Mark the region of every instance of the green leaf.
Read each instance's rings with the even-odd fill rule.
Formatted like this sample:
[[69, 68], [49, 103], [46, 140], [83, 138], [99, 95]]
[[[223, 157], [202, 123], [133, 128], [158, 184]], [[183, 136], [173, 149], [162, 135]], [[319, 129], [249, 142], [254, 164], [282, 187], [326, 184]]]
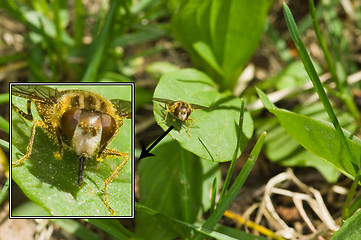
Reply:
[[[101, 162], [97, 162], [93, 158], [85, 163], [84, 183], [80, 188], [77, 184], [78, 170], [78, 160], [74, 151], [67, 148], [64, 151], [62, 159], [58, 160], [54, 157], [54, 153], [58, 150], [58, 144], [55, 138], [50, 136], [41, 128], [36, 128], [36, 132], [31, 156], [23, 164], [12, 168], [12, 178], [20, 187], [29, 199], [46, 209], [52, 216], [107, 216], [111, 215], [104, 203], [104, 182], [112, 173], [119, 164], [123, 162], [124, 158], [108, 158]], [[108, 189], [109, 204], [115, 210], [117, 215], [122, 216], [131, 216], [132, 197], [131, 174], [131, 159], [125, 166], [115, 179], [109, 184]], [[32, 123], [19, 116], [16, 112], [12, 111], [12, 163], [20, 158], [25, 154], [31, 131]], [[123, 86], [119, 87], [109, 86], [102, 87], [98, 85], [91, 87], [84, 87], [74, 86], [66, 88], [72, 88], [88, 90], [92, 90], [110, 99], [124, 99], [130, 101], [131, 97], [131, 93], [130, 86]], [[118, 150], [124, 152], [131, 153], [131, 120], [126, 119], [118, 134], [111, 143], [109, 148]], [[13, 96], [13, 103], [25, 112], [26, 110], [26, 99]], [[35, 119], [40, 119], [38, 115], [34, 104], [32, 104], [32, 112]]]
[[146, 69], [145, 68], [146, 73], [153, 77], [153, 78], [158, 79], [164, 74], [169, 72], [179, 70], [179, 68], [178, 66], [173, 64], [166, 61], [158, 61], [154, 62], [147, 64]]
[[[310, 117], [298, 114], [282, 109], [277, 108], [274, 104], [270, 102], [266, 95], [261, 90], [257, 89], [260, 98], [267, 109], [277, 117], [281, 124], [290, 135], [301, 145], [318, 156], [350, 178], [353, 179], [356, 173], [353, 164], [359, 166], [358, 162], [351, 163], [351, 159], [345, 158], [345, 151], [336, 131], [331, 124], [323, 121], [314, 119]], [[347, 142], [355, 159], [359, 159], [361, 155], [361, 140], [353, 136], [352, 140], [347, 137]], [[344, 132], [347, 136], [352, 136], [345, 129]]]
[[[185, 70], [176, 71], [163, 75], [158, 84], [154, 93], [154, 97], [176, 101], [184, 101], [190, 104], [195, 104], [210, 108], [210, 110], [201, 110], [195, 109], [190, 118], [195, 119], [194, 123], [189, 129], [187, 135], [187, 130], [192, 121], [189, 121], [180, 127], [180, 121], [176, 119], [168, 112], [164, 109], [164, 103], [154, 102], [154, 115], [157, 122], [165, 131], [173, 124], [175, 129], [169, 133], [171, 137], [179, 142], [182, 147], [202, 158], [213, 161], [223, 162], [232, 160], [237, 144], [237, 133], [239, 117], [239, 113], [241, 104], [241, 99], [233, 97], [230, 93], [218, 93], [216, 87], [211, 79], [203, 73], [193, 69], [183, 69]], [[243, 130], [240, 143], [241, 150], [243, 150], [253, 133], [253, 122], [249, 112], [245, 112], [243, 124]], [[168, 114], [166, 122], [162, 123], [165, 118], [166, 114]], [[238, 156], [242, 153], [240, 151]]]
[[[259, 120], [256, 128], [259, 135], [263, 130], [268, 132], [267, 138], [265, 143], [264, 152], [270, 160], [284, 166], [292, 167], [296, 166], [301, 167], [314, 167], [322, 174], [327, 181], [332, 182], [336, 182], [339, 176], [339, 171], [323, 160], [311, 152], [306, 150], [294, 139], [290, 136], [282, 126], [280, 126], [276, 118], [268, 118], [260, 122]], [[305, 115], [322, 120], [328, 120], [328, 117], [321, 103], [318, 102], [313, 104], [304, 106], [297, 107], [291, 111], [300, 114]], [[351, 132], [357, 131], [357, 126], [354, 121], [353, 117], [347, 112], [336, 109], [334, 110], [339, 120], [341, 125]]]
[[47, 217], [51, 216], [45, 209], [31, 201], [27, 201], [20, 205], [15, 208], [12, 208], [12, 215], [15, 216], [27, 216], [25, 217], [38, 216]]
[[[220, 184], [220, 171], [217, 164], [201, 159], [180, 147], [178, 143], [172, 140], [167, 136], [152, 152], [156, 156], [143, 159], [139, 165], [139, 170], [140, 180], [139, 184], [140, 192], [140, 202], [146, 206], [165, 214], [170, 217], [185, 221], [188, 217], [188, 222], [193, 222], [205, 212], [210, 206], [210, 202], [209, 195], [211, 191], [213, 179], [217, 177]], [[173, 229], [172, 224], [168, 225], [161, 222], [144, 213], [137, 212], [136, 221], [136, 232], [143, 237], [147, 239], [167, 239], [186, 234], [180, 229]], [[182, 167], [181, 161], [185, 162]]]
[[334, 240], [341, 240], [345, 239], [350, 240], [356, 240], [361, 239], [361, 227], [360, 229], [361, 223], [361, 211], [357, 211], [354, 215], [347, 219], [343, 225], [340, 230], [339, 230], [333, 235], [331, 239]]
[[245, 1], [233, 0], [229, 1], [215, 0], [201, 1], [203, 0], [191, 0], [182, 4], [173, 16], [171, 24], [172, 30], [175, 37], [189, 53], [195, 65], [220, 83], [222, 89], [233, 89], [240, 74], [249, 59], [257, 48], [260, 38], [263, 33], [268, 9], [273, 1], [269, 0], [251, 1]]

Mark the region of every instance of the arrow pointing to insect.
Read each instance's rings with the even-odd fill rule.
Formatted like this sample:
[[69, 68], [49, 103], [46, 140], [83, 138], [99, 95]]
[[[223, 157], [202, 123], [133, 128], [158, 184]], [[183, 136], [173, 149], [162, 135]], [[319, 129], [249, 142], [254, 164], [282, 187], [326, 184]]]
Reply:
[[166, 136], [174, 127], [172, 124], [164, 133], [153, 142], [153, 144], [146, 149], [144, 145], [142, 146], [142, 150], [140, 155], [139, 160], [143, 158], [149, 157], [152, 156], [156, 156], [153, 154], [149, 152]]

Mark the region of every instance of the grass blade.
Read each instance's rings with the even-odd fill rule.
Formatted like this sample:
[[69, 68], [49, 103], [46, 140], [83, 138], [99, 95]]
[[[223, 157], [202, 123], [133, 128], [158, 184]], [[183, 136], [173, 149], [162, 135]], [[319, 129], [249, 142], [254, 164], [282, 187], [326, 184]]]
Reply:
[[74, 24], [74, 37], [75, 43], [77, 46], [81, 46], [82, 45], [84, 29], [85, 25], [85, 12], [83, 4], [81, 0], [75, 0], [75, 6], [74, 11], [75, 9]]
[[332, 81], [336, 83], [337, 88], [340, 92], [340, 97], [353, 115], [356, 119], [360, 119], [360, 115], [359, 112], [356, 107], [349, 89], [347, 84], [344, 84], [339, 80], [334, 63], [329, 50], [328, 49], [327, 45], [323, 36], [322, 37], [321, 29], [319, 24], [315, 7], [314, 2], [313, 0], [309, 0], [309, 4], [310, 12], [315, 32], [319, 43], [322, 50], [324, 54], [327, 65], [330, 72]]
[[121, 1], [111, 1], [111, 4], [108, 12], [103, 26], [98, 36], [95, 37], [96, 41], [92, 43], [94, 51], [91, 54], [91, 58], [86, 70], [86, 71], [81, 81], [84, 82], [92, 82], [96, 81], [97, 73], [101, 63], [102, 57], [105, 47], [107, 43], [107, 39], [113, 25], [113, 22], [115, 18], [115, 14], [118, 12], [120, 5]]
[[[224, 196], [221, 202], [218, 203], [217, 207], [207, 220], [202, 227], [210, 230], [216, 225], [230, 205], [242, 187], [249, 174], [252, 169], [255, 162], [261, 150], [266, 136], [264, 131], [256, 143], [247, 161], [233, 184], [229, 190]], [[199, 238], [200, 236], [199, 234], [195, 239]]]
[[138, 203], [136, 203], [135, 208], [136, 206], [136, 211], [140, 211], [148, 214], [155, 217], [160, 220], [170, 225], [175, 229], [178, 229], [178, 233], [179, 231], [183, 231], [179, 229], [187, 228], [189, 230], [193, 230], [213, 238], [218, 239], [230, 240], [235, 238], [226, 235], [215, 231], [208, 230], [201, 226], [198, 226], [173, 218], [167, 216], [143, 205]]
[[63, 229], [64, 230], [73, 235], [78, 239], [81, 240], [98, 240], [102, 239], [102, 236], [98, 233], [94, 232], [90, 229], [85, 226], [84, 226], [79, 222], [73, 219], [51, 219], [52, 222]]
[[214, 180], [212, 184], [212, 189], [211, 200], [210, 213], [212, 213], [214, 211], [216, 199], [217, 189], [217, 180], [215, 177]]
[[8, 178], [5, 184], [0, 192], [0, 205], [1, 205], [8, 195], [9, 185], [9, 178]]
[[136, 235], [132, 232], [128, 230], [116, 219], [83, 219], [95, 226], [105, 231], [106, 232], [115, 239], [124, 240], [134, 238], [132, 239], [137, 239]]
[[[310, 78], [321, 101], [324, 106], [327, 113], [330, 118], [332, 123], [336, 130], [344, 148], [347, 156], [351, 160], [344, 163], [349, 166], [353, 163], [351, 162], [356, 162], [344, 135], [341, 127], [335, 114], [333, 110], [319, 78], [310, 58], [304, 45], [302, 41], [297, 27], [290, 10], [285, 2], [284, 5], [284, 13], [286, 21], [289, 31], [300, 57], [303, 64]], [[346, 204], [349, 201], [346, 201], [343, 211], [344, 216], [348, 208], [348, 204]], [[355, 171], [358, 172], [357, 166], [354, 165]], [[354, 195], [354, 193], [350, 189], [349, 194]], [[357, 175], [354, 180], [358, 179]]]
[[233, 172], [236, 160], [237, 160], [238, 152], [239, 150], [242, 130], [244, 115], [244, 101], [242, 98], [241, 103], [240, 114], [238, 131], [237, 136], [238, 136], [236, 148], [234, 155], [232, 160], [226, 177], [225, 182], [223, 186], [222, 191], [220, 195], [219, 201], [221, 201], [222, 200], [225, 193], [228, 189], [229, 185]]
[[6, 149], [9, 149], [9, 142], [2, 139], [0, 139], [0, 147], [2, 147]]
[[5, 120], [1, 115], [0, 118], [0, 130], [2, 130], [6, 133], [9, 134], [9, 124], [7, 120]]

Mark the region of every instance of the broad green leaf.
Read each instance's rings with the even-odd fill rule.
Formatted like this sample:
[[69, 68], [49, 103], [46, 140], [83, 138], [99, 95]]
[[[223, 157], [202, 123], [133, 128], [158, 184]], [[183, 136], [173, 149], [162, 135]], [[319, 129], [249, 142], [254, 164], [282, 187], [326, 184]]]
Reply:
[[359, 211], [345, 221], [340, 230], [339, 230], [333, 235], [331, 239], [334, 240], [345, 240], [343, 239], [352, 240], [357, 240], [361, 239], [361, 227], [360, 229], [361, 223], [361, 211]]
[[[277, 108], [274, 104], [270, 102], [266, 95], [262, 91], [258, 89], [258, 93], [265, 107], [278, 118], [282, 126], [295, 140], [308, 150], [312, 152], [350, 178], [353, 179], [356, 173], [353, 165], [359, 166], [359, 162], [353, 162], [349, 159], [345, 158], [345, 151], [336, 131], [330, 123], [314, 119], [310, 117], [298, 114], [282, 109]], [[354, 137], [352, 139], [346, 138], [355, 159], [359, 159], [361, 155], [361, 142], [358, 138]], [[343, 132], [349, 137], [352, 135], [345, 130]]]
[[[167, 136], [154, 150], [155, 157], [144, 158], [139, 165], [139, 170], [140, 180], [139, 184], [140, 192], [140, 202], [146, 206], [165, 214], [170, 217], [185, 221], [192, 223], [206, 211], [210, 206], [210, 192], [212, 188], [213, 178], [217, 178], [220, 183], [220, 171], [217, 163], [215, 163], [201, 159], [180, 147], [178, 143]], [[178, 234], [172, 227], [161, 222], [144, 213], [137, 212], [136, 219], [136, 232], [143, 237], [147, 239], [169, 239], [183, 233], [181, 229]]]
[[[293, 166], [306, 167], [314, 167], [330, 182], [336, 182], [339, 176], [339, 171], [311, 152], [306, 150], [294, 139], [290, 136], [282, 126], [280, 126], [276, 118], [266, 118], [261, 124], [259, 120], [256, 129], [258, 129], [258, 134], [260, 134], [262, 130], [268, 132], [267, 138], [265, 142], [264, 152], [271, 161], [276, 162], [284, 166], [295, 167]], [[310, 105], [298, 107], [292, 110], [293, 112], [308, 116], [322, 120], [327, 120], [328, 117], [321, 103], [315, 103]], [[355, 131], [357, 127], [352, 117], [348, 112], [334, 110], [342, 126], [351, 132]]]
[[[160, 98], [175, 101], [184, 101], [190, 104], [195, 104], [210, 108], [210, 110], [203, 110], [195, 109], [190, 118], [195, 120], [193, 125], [189, 127], [192, 121], [182, 124], [182, 128], [180, 128], [180, 121], [164, 109], [164, 103], [154, 101], [154, 111], [155, 119], [165, 131], [173, 124], [175, 129], [169, 133], [171, 137], [179, 142], [182, 147], [202, 158], [213, 161], [222, 162], [231, 160], [236, 149], [237, 139], [237, 126], [239, 119], [239, 114], [241, 103], [241, 99], [233, 97], [230, 93], [218, 93], [214, 84], [210, 78], [203, 73], [193, 69], [185, 69], [166, 74], [161, 78], [154, 92], [154, 98]], [[253, 133], [253, 122], [249, 112], [245, 112], [245, 117], [243, 123], [243, 130], [240, 145], [242, 151]], [[167, 114], [167, 120], [163, 122], [166, 116]], [[187, 133], [188, 128], [189, 136]]]
[[[12, 178], [20, 187], [29, 199], [46, 209], [52, 216], [109, 216], [111, 215], [103, 202], [104, 198], [104, 182], [124, 159], [120, 158], [108, 158], [98, 163], [94, 158], [85, 163], [85, 173], [83, 185], [80, 188], [77, 184], [78, 170], [78, 160], [74, 151], [70, 149], [65, 149], [62, 159], [58, 160], [54, 157], [54, 153], [58, 150], [58, 144], [55, 138], [50, 136], [41, 128], [36, 128], [36, 132], [31, 156], [22, 164], [12, 168]], [[118, 216], [131, 216], [132, 202], [132, 186], [131, 173], [132, 163], [131, 158], [123, 169], [108, 187], [108, 191], [109, 203], [113, 208]], [[25, 154], [31, 131], [32, 123], [24, 119], [13, 111], [12, 114], [12, 162], [14, 162]], [[103, 87], [99, 86], [87, 87], [78, 87], [77, 85], [76, 89], [81, 89], [92, 90], [110, 99], [120, 99], [131, 100], [131, 91], [129, 86], [123, 86], [119, 87], [109, 86]], [[126, 119], [123, 126], [119, 129], [119, 133], [111, 143], [109, 147], [124, 152], [131, 153], [131, 120]], [[26, 110], [26, 100], [22, 98], [13, 96], [13, 103], [25, 112]], [[35, 119], [41, 119], [38, 115], [34, 104], [32, 104], [32, 112]]]
[[180, 42], [190, 55], [194, 64], [220, 83], [222, 89], [227, 89], [231, 90], [235, 85], [240, 73], [256, 49], [263, 31], [269, 7], [273, 1], [269, 0], [251, 1], [229, 0], [231, 1], [213, 0], [204, 1], [200, 0], [187, 1], [182, 2], [174, 15], [172, 19], [171, 25], [174, 36]]
[[24, 216], [28, 217], [35, 216], [49, 217], [51, 216], [45, 209], [31, 201], [28, 201], [12, 209], [12, 212], [13, 216]]

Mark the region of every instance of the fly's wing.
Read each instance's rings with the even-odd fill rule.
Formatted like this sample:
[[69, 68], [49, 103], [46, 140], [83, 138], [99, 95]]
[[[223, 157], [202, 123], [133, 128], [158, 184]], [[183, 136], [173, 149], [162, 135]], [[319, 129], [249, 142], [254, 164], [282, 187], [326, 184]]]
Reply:
[[113, 99], [111, 100], [110, 100], [116, 109], [117, 111], [117, 113], [120, 117], [128, 119], [131, 119], [131, 115], [132, 105], [130, 101], [123, 100], [117, 99]]
[[159, 98], [153, 98], [154, 101], [156, 101], [168, 104], [174, 104], [175, 102], [175, 101], [167, 99]]
[[[174, 104], [176, 101], [171, 100], [167, 99], [159, 98], [153, 98], [153, 100], [164, 103], [169, 104]], [[210, 110], [210, 108], [203, 106], [195, 104], [190, 104], [190, 106], [194, 109], [206, 110]]]
[[49, 102], [53, 103], [57, 100], [56, 99], [58, 92], [56, 89], [50, 87], [38, 85], [13, 85], [11, 90], [13, 95], [25, 98], [31, 100], [35, 100], [45, 102]]
[[203, 106], [195, 104], [190, 104], [193, 109], [206, 110], [212, 110], [210, 108]]

